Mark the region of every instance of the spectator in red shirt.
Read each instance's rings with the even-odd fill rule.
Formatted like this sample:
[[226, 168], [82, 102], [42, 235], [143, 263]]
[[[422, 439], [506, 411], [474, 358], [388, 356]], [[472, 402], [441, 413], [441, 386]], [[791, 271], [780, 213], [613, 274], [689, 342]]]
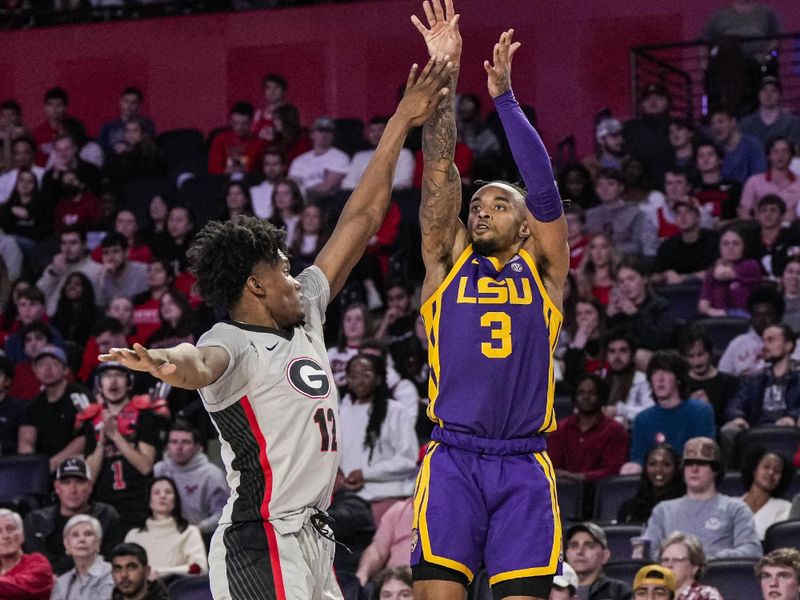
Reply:
[[556, 470], [557, 476], [580, 481], [596, 481], [617, 474], [627, 458], [629, 441], [627, 431], [613, 419], [604, 415], [602, 409], [608, 400], [608, 390], [603, 380], [598, 375], [588, 374], [578, 379], [573, 398], [575, 412], [560, 423], [558, 429], [548, 436], [548, 453]]
[[44, 98], [44, 109], [46, 120], [36, 127], [33, 131], [33, 136], [38, 148], [36, 163], [42, 167], [46, 165], [49, 157], [53, 150], [53, 144], [55, 140], [63, 131], [63, 124], [67, 116], [68, 98], [67, 92], [62, 87], [52, 87], [46, 91]]
[[134, 300], [135, 304], [133, 312], [133, 323], [136, 329], [137, 335], [142, 341], [146, 340], [161, 327], [161, 320], [159, 315], [161, 298], [174, 284], [175, 276], [170, 263], [161, 259], [157, 259], [148, 265], [147, 277], [148, 291], [138, 296]]
[[[128, 241], [128, 245], [127, 260], [132, 261], [148, 264], [153, 260], [153, 254], [149, 246], [141, 238], [139, 234], [140, 229], [136, 216], [133, 211], [123, 208], [118, 210], [114, 219], [114, 231], [124, 236]], [[91, 252], [91, 258], [98, 263], [102, 263], [102, 247], [98, 246]]]
[[55, 233], [59, 234], [68, 227], [78, 227], [85, 230], [92, 230], [98, 226], [102, 218], [100, 205], [96, 197], [86, 189], [85, 183], [81, 180], [76, 171], [65, 171], [61, 179], [61, 191], [60, 196], [54, 208], [54, 217], [53, 228]]
[[36, 321], [24, 327], [21, 333], [23, 339], [24, 359], [14, 365], [14, 374], [9, 393], [13, 397], [17, 397], [27, 401], [33, 399], [41, 390], [41, 384], [34, 373], [32, 362], [42, 349], [52, 343], [53, 337], [52, 331], [46, 324]]
[[253, 133], [259, 138], [264, 140], [269, 143], [273, 142], [275, 138], [275, 132], [273, 115], [276, 109], [284, 105], [287, 88], [286, 80], [279, 74], [272, 73], [265, 76], [263, 80], [264, 107], [256, 111], [254, 117]]
[[261, 158], [266, 148], [266, 141], [252, 134], [253, 108], [250, 103], [239, 101], [232, 107], [229, 119], [229, 129], [221, 132], [213, 139], [209, 155], [208, 172], [213, 175], [229, 175], [235, 173], [255, 173], [261, 168]]
[[0, 598], [18, 600], [49, 600], [54, 581], [52, 568], [46, 557], [39, 553], [23, 554], [22, 549], [22, 544], [24, 540], [23, 523], [19, 514], [7, 509], [0, 509]]

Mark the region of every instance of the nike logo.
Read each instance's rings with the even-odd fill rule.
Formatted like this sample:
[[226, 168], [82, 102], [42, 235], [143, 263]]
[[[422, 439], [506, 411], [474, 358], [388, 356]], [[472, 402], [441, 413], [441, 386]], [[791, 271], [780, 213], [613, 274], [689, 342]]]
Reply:
[[265, 346], [268, 351], [272, 351], [273, 350], [277, 347], [278, 343], [277, 341], [276, 343], [271, 346]]

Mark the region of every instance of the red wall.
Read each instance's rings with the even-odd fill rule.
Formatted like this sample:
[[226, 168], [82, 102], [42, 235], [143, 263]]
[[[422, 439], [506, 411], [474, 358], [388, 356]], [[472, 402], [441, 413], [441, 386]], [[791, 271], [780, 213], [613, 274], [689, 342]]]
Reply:
[[[83, 119], [95, 134], [102, 122], [114, 116], [119, 91], [129, 83], [142, 87], [147, 97], [146, 108], [161, 129], [194, 125], [206, 130], [224, 124], [228, 107], [237, 99], [260, 100], [260, 78], [268, 71], [282, 72], [290, 82], [290, 100], [299, 106], [306, 124], [320, 114], [364, 118], [391, 111], [410, 63], [426, 59], [423, 43], [408, 17], [414, 10], [421, 14], [421, 2], [405, 0], [375, 1], [294, 9], [256, 11], [0, 33], [0, 97], [15, 97], [23, 103], [26, 121], [35, 124], [42, 120], [41, 97], [47, 86], [62, 85], [72, 94], [71, 112]], [[460, 90], [480, 92], [487, 100], [482, 60], [488, 57], [500, 30], [513, 26], [523, 46], [515, 59], [514, 86], [520, 99], [537, 107], [540, 125], [549, 144], [569, 133], [576, 133], [584, 152], [590, 147], [592, 113], [607, 105], [621, 116], [629, 112], [629, 48], [634, 45], [695, 38], [707, 16], [724, 1], [720, 0], [570, 0], [456, 0], [465, 44]], [[773, 0], [787, 31], [800, 31], [800, 1]]]

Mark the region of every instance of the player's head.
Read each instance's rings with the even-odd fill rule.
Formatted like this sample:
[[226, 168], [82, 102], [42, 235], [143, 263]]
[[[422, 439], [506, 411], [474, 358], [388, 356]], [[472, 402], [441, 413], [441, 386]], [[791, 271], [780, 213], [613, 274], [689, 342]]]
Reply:
[[232, 312], [246, 308], [261, 313], [274, 320], [279, 328], [291, 327], [302, 322], [305, 316], [301, 301], [299, 283], [290, 275], [284, 231], [267, 222], [253, 217], [241, 216], [223, 223], [216, 221], [209, 222], [200, 232], [188, 254], [200, 293], [211, 306], [223, 307]]
[[516, 185], [500, 181], [492, 181], [480, 187], [470, 200], [468, 224], [468, 232], [474, 248], [479, 254], [490, 255], [497, 252], [506, 251], [519, 245], [532, 234], [528, 226], [525, 200], [526, 192]]

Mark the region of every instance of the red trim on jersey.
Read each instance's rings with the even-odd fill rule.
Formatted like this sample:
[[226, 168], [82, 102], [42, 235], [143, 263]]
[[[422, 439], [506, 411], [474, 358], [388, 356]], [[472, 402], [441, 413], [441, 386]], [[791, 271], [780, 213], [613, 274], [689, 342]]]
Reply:
[[265, 482], [265, 494], [261, 506], [261, 513], [263, 520], [264, 530], [267, 538], [274, 583], [277, 596], [277, 600], [286, 600], [286, 596], [284, 586], [277, 541], [273, 527], [269, 522], [269, 503], [271, 499], [272, 487], [272, 470], [267, 455], [266, 441], [260, 428], [248, 397], [245, 395], [240, 399], [240, 403], [243, 408], [253, 435], [259, 447], [259, 458]]

